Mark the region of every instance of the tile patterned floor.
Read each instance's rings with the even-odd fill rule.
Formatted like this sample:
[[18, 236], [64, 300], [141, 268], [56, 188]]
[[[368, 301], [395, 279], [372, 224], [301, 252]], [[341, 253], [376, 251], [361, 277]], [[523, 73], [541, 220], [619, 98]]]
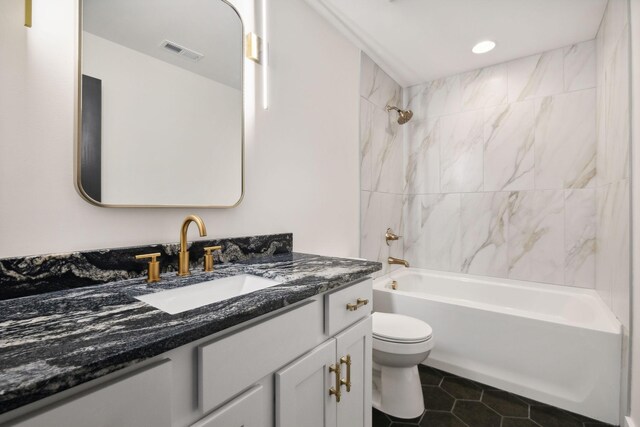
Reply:
[[373, 427], [406, 427], [410, 426], [433, 427], [604, 427], [609, 425], [516, 395], [432, 368], [420, 365], [419, 369], [426, 410], [420, 417], [408, 420], [392, 417], [373, 409]]

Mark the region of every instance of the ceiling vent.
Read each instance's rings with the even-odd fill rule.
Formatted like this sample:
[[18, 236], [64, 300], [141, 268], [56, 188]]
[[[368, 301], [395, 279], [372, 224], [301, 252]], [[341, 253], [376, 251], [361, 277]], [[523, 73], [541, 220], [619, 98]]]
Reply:
[[204, 55], [173, 42], [165, 40], [160, 44], [160, 47], [167, 51], [177, 55], [182, 56], [194, 62], [198, 61], [205, 56]]

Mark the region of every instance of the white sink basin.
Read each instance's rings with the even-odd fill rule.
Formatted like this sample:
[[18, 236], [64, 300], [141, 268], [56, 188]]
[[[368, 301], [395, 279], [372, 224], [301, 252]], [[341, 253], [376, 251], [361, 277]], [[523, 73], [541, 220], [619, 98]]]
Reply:
[[281, 284], [277, 281], [256, 276], [245, 274], [218, 279], [183, 287], [140, 296], [135, 298], [163, 311], [170, 314], [176, 314], [206, 305], [253, 292], [262, 289]]

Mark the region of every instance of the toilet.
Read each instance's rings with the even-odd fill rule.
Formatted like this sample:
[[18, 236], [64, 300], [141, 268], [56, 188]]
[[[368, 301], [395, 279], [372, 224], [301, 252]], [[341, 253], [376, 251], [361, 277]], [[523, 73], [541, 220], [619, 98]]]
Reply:
[[421, 385], [417, 366], [427, 358], [433, 346], [432, 328], [426, 323], [418, 319], [398, 314], [376, 312], [372, 314], [373, 320], [373, 392], [372, 399], [373, 407], [387, 414], [401, 418], [414, 418], [420, 416], [424, 410], [424, 404]]

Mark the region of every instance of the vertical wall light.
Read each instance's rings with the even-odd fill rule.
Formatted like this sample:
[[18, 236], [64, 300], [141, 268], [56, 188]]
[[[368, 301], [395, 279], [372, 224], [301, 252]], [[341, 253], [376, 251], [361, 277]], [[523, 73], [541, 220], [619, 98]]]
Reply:
[[245, 41], [246, 51], [245, 56], [256, 63], [262, 65], [262, 103], [264, 109], [268, 109], [268, 98], [267, 75], [267, 61], [266, 44], [263, 39], [258, 36], [255, 33], [251, 32], [246, 34]]
[[267, 111], [269, 104], [269, 88], [268, 81], [269, 59], [269, 50], [267, 20], [267, 0], [262, 0], [261, 9], [262, 24], [261, 22], [263, 39], [262, 46], [262, 82], [263, 108]]
[[246, 51], [246, 57], [251, 60], [258, 64], [262, 64], [261, 57], [262, 45], [262, 41], [255, 33], [251, 32], [246, 35], [245, 39]]
[[25, 0], [25, 24], [24, 22], [25, 27], [31, 28], [32, 26], [32, 0]]

